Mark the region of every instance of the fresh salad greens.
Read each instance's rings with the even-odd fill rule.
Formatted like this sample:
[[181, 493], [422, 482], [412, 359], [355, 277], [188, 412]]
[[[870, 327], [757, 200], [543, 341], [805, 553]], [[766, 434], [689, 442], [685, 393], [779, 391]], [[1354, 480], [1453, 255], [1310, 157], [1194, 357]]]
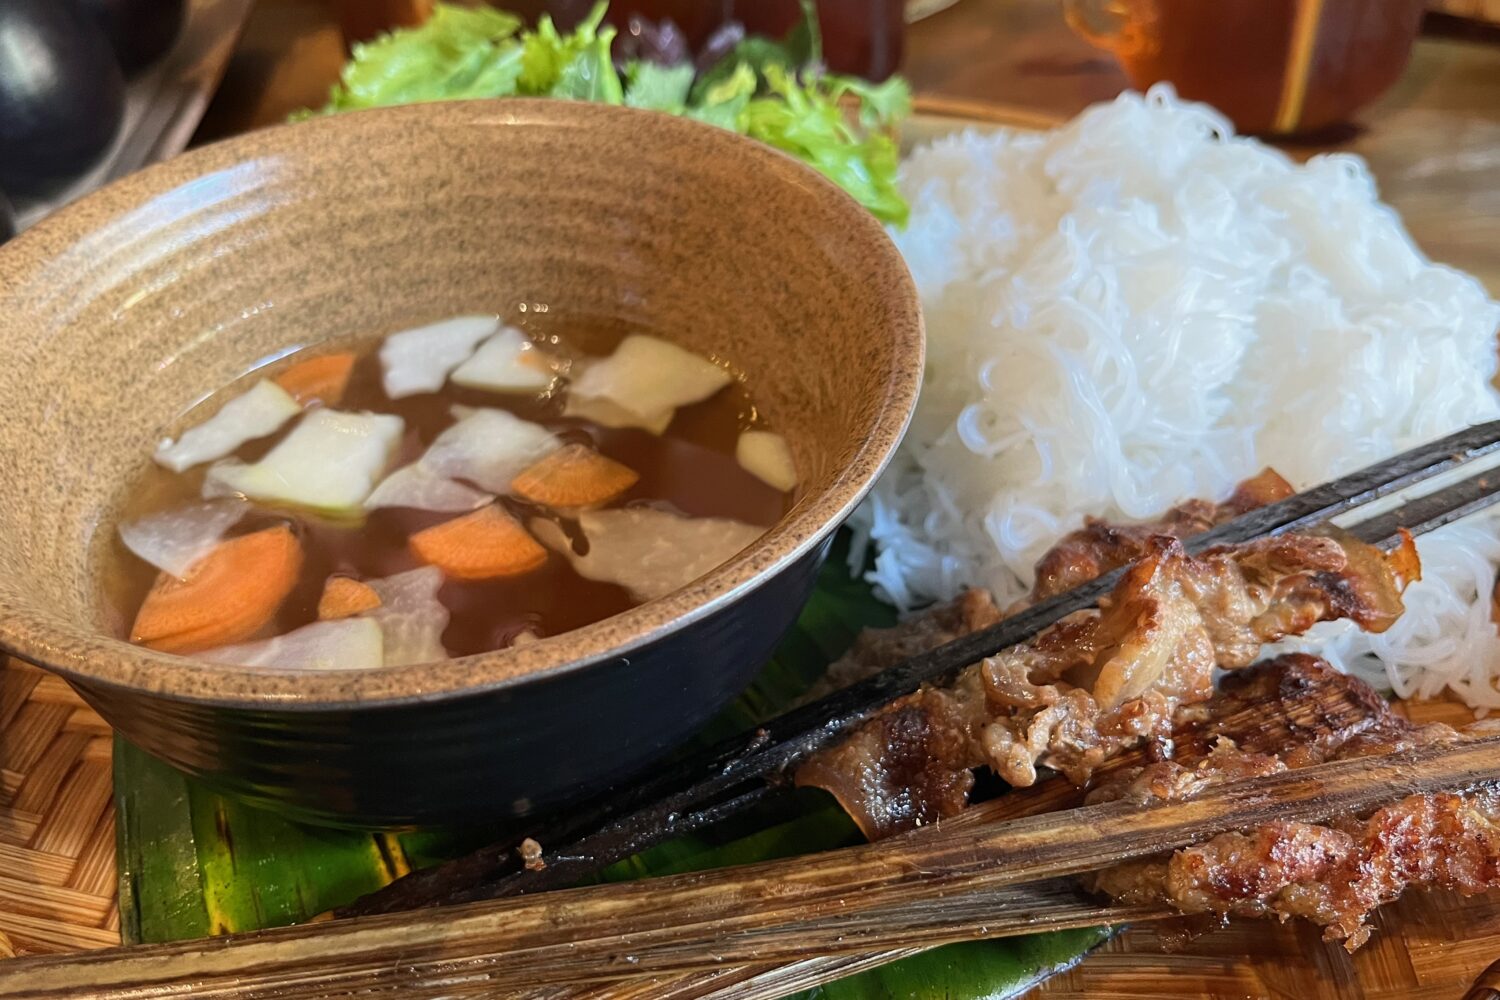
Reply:
[[783, 41], [750, 36], [701, 74], [690, 61], [667, 65], [633, 58], [618, 66], [611, 52], [616, 30], [603, 22], [608, 5], [600, 2], [575, 30], [563, 34], [545, 15], [531, 30], [517, 16], [489, 7], [464, 7], [439, 2], [428, 22], [356, 46], [321, 114], [437, 100], [538, 96], [625, 105], [693, 118], [749, 136], [799, 158], [833, 180], [883, 221], [903, 225], [909, 210], [896, 185], [898, 149], [891, 130], [910, 112], [909, 88], [897, 77], [879, 85], [823, 71], [816, 17], [810, 15]]

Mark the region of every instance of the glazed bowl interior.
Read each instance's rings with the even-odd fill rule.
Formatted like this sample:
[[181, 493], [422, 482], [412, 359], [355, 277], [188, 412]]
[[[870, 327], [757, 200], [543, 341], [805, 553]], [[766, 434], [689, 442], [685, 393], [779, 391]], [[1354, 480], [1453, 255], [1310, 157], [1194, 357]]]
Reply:
[[[0, 646], [89, 686], [129, 689], [218, 705], [290, 707], [394, 703], [513, 683], [627, 651], [726, 603], [819, 543], [858, 501], [891, 455], [913, 408], [923, 360], [920, 321], [910, 278], [880, 226], [833, 185], [771, 149], [699, 124], [641, 112], [562, 102], [508, 101], [421, 106], [355, 114], [254, 133], [151, 168], [76, 204], [0, 249], [0, 391], [5, 473], [0, 479]], [[315, 673], [200, 665], [118, 640], [100, 601], [99, 563], [123, 490], [185, 410], [213, 390], [293, 346], [396, 329], [464, 312], [528, 313], [532, 325], [583, 320], [648, 331], [728, 362], [743, 374], [761, 408], [790, 441], [803, 482], [795, 508], [757, 544], [688, 588], [602, 622], [525, 647], [415, 667]]]

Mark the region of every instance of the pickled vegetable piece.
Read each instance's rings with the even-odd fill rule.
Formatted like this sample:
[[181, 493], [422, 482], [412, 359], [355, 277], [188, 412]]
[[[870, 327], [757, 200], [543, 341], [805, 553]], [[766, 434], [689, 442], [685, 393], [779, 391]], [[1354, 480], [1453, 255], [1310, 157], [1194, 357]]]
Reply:
[[511, 484], [511, 493], [542, 505], [558, 508], [582, 507], [605, 503], [628, 491], [639, 479], [638, 473], [583, 444], [573, 443], [553, 452], [517, 476]]
[[384, 637], [384, 662], [387, 667], [435, 661], [448, 657], [441, 638], [450, 621], [450, 611], [439, 599], [438, 592], [444, 581], [443, 571], [434, 566], [427, 566], [367, 582], [380, 600], [380, 606], [367, 613], [380, 627]]
[[301, 411], [294, 398], [273, 382], [262, 380], [246, 392], [224, 404], [212, 417], [183, 433], [176, 442], [164, 439], [153, 456], [158, 463], [176, 472], [229, 455], [247, 442], [273, 433]]
[[384, 660], [382, 631], [374, 621], [362, 617], [332, 621], [319, 621], [270, 639], [212, 649], [198, 655], [204, 661], [243, 666], [319, 670], [368, 669], [382, 666]]
[[[639, 426], [650, 429], [660, 424], [664, 414], [668, 424], [675, 409], [706, 400], [734, 380], [730, 372], [707, 359], [659, 338], [634, 333], [623, 340], [611, 356], [584, 366], [570, 387], [566, 415], [586, 416], [609, 426]], [[614, 406], [602, 410], [617, 422], [612, 424], [599, 416], [598, 402], [606, 401]], [[632, 415], [637, 422], [626, 423]]]
[[796, 487], [798, 479], [791, 451], [786, 441], [781, 435], [766, 431], [746, 430], [739, 436], [736, 448], [736, 459], [741, 467], [772, 487], [783, 492], [790, 491]]
[[421, 530], [410, 537], [410, 549], [419, 559], [442, 570], [446, 575], [459, 580], [478, 580], [523, 574], [539, 567], [547, 560], [547, 551], [512, 517], [497, 506], [491, 505], [464, 516]]
[[281, 525], [226, 540], [192, 566], [184, 580], [161, 574], [141, 606], [132, 629], [131, 640], [164, 652], [190, 653], [245, 640], [268, 624], [294, 587], [304, 559], [301, 544], [288, 526]]
[[391, 335], [386, 339], [379, 352], [382, 365], [384, 390], [391, 399], [440, 390], [451, 372], [471, 356], [479, 343], [496, 332], [500, 322], [495, 316], [460, 316]]
[[222, 498], [217, 500], [202, 501], [147, 516], [120, 526], [119, 532], [122, 541], [132, 552], [157, 568], [179, 578], [183, 578], [195, 563], [215, 548], [228, 530], [242, 518], [249, 506], [242, 499]]
[[397, 416], [318, 409], [307, 413], [290, 434], [257, 463], [223, 462], [211, 468], [204, 491], [211, 494], [238, 493], [255, 500], [309, 508], [333, 514], [346, 514], [358, 511], [389, 463], [404, 430], [404, 422]]
[[382, 603], [380, 595], [368, 584], [349, 577], [333, 576], [326, 581], [318, 606], [318, 616], [320, 620], [330, 620], [346, 618], [380, 607]]
[[364, 502], [364, 507], [369, 510], [394, 507], [440, 512], [467, 512], [486, 505], [495, 498], [491, 495], [435, 473], [425, 464], [419, 461], [398, 469], [385, 478]]
[[538, 520], [531, 525], [544, 544], [567, 557], [578, 574], [591, 580], [616, 584], [628, 590], [639, 601], [654, 599], [678, 589], [717, 567], [763, 534], [766, 529], [726, 518], [691, 518], [658, 508], [630, 507], [581, 513], [577, 522], [588, 545], [586, 553], [578, 553], [561, 529], [551, 522]]
[[564, 416], [591, 421], [604, 427], [613, 428], [640, 428], [658, 436], [664, 433], [675, 417], [676, 409], [671, 408], [645, 414], [636, 413], [606, 398], [582, 398], [571, 395], [565, 403]]
[[351, 351], [318, 356], [296, 363], [275, 376], [274, 382], [292, 396], [301, 405], [317, 402], [331, 406], [339, 405], [347, 388], [356, 357]]
[[519, 329], [507, 326], [480, 345], [473, 355], [453, 372], [451, 378], [455, 385], [499, 392], [539, 392], [548, 389], [556, 378], [555, 362], [551, 357], [536, 348]]
[[561, 446], [555, 435], [542, 426], [519, 418], [504, 410], [488, 408], [469, 409], [455, 407], [454, 412], [460, 419], [436, 438], [420, 461], [428, 469], [441, 476], [467, 480], [492, 493], [499, 494], [507, 491], [514, 477], [545, 455]]

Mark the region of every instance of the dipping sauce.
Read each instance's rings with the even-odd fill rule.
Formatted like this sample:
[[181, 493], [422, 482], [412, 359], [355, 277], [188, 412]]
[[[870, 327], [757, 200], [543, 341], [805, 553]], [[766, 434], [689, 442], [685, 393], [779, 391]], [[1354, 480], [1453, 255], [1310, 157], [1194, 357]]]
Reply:
[[595, 623], [682, 586], [733, 556], [781, 518], [795, 497], [795, 474], [785, 443], [765, 426], [747, 388], [727, 367], [652, 336], [581, 329], [537, 339], [490, 316], [466, 316], [351, 344], [301, 349], [234, 382], [197, 406], [129, 490], [104, 573], [106, 604], [120, 634], [154, 648], [221, 662], [328, 669], [394, 665], [496, 650]]

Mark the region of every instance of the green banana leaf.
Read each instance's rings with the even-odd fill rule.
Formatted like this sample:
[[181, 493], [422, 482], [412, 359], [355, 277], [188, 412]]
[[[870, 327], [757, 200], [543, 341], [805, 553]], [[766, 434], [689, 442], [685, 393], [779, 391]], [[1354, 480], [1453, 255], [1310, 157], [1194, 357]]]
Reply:
[[[127, 943], [162, 942], [297, 923], [381, 887], [406, 872], [464, 853], [491, 838], [489, 830], [426, 830], [400, 834], [331, 830], [302, 826], [224, 797], [116, 738], [115, 784], [122, 935]], [[1108, 936], [1107, 928], [950, 945], [809, 991], [798, 1000], [993, 1000], [1016, 996], [1054, 972], [1067, 967]], [[799, 621], [751, 688], [699, 738], [712, 741], [776, 715], [814, 683], [863, 627], [892, 625], [893, 611], [846, 571], [847, 539], [841, 536]], [[606, 869], [598, 879], [616, 881], [707, 869], [842, 847], [860, 840], [853, 822], [822, 792], [806, 790], [711, 830], [665, 843]]]

